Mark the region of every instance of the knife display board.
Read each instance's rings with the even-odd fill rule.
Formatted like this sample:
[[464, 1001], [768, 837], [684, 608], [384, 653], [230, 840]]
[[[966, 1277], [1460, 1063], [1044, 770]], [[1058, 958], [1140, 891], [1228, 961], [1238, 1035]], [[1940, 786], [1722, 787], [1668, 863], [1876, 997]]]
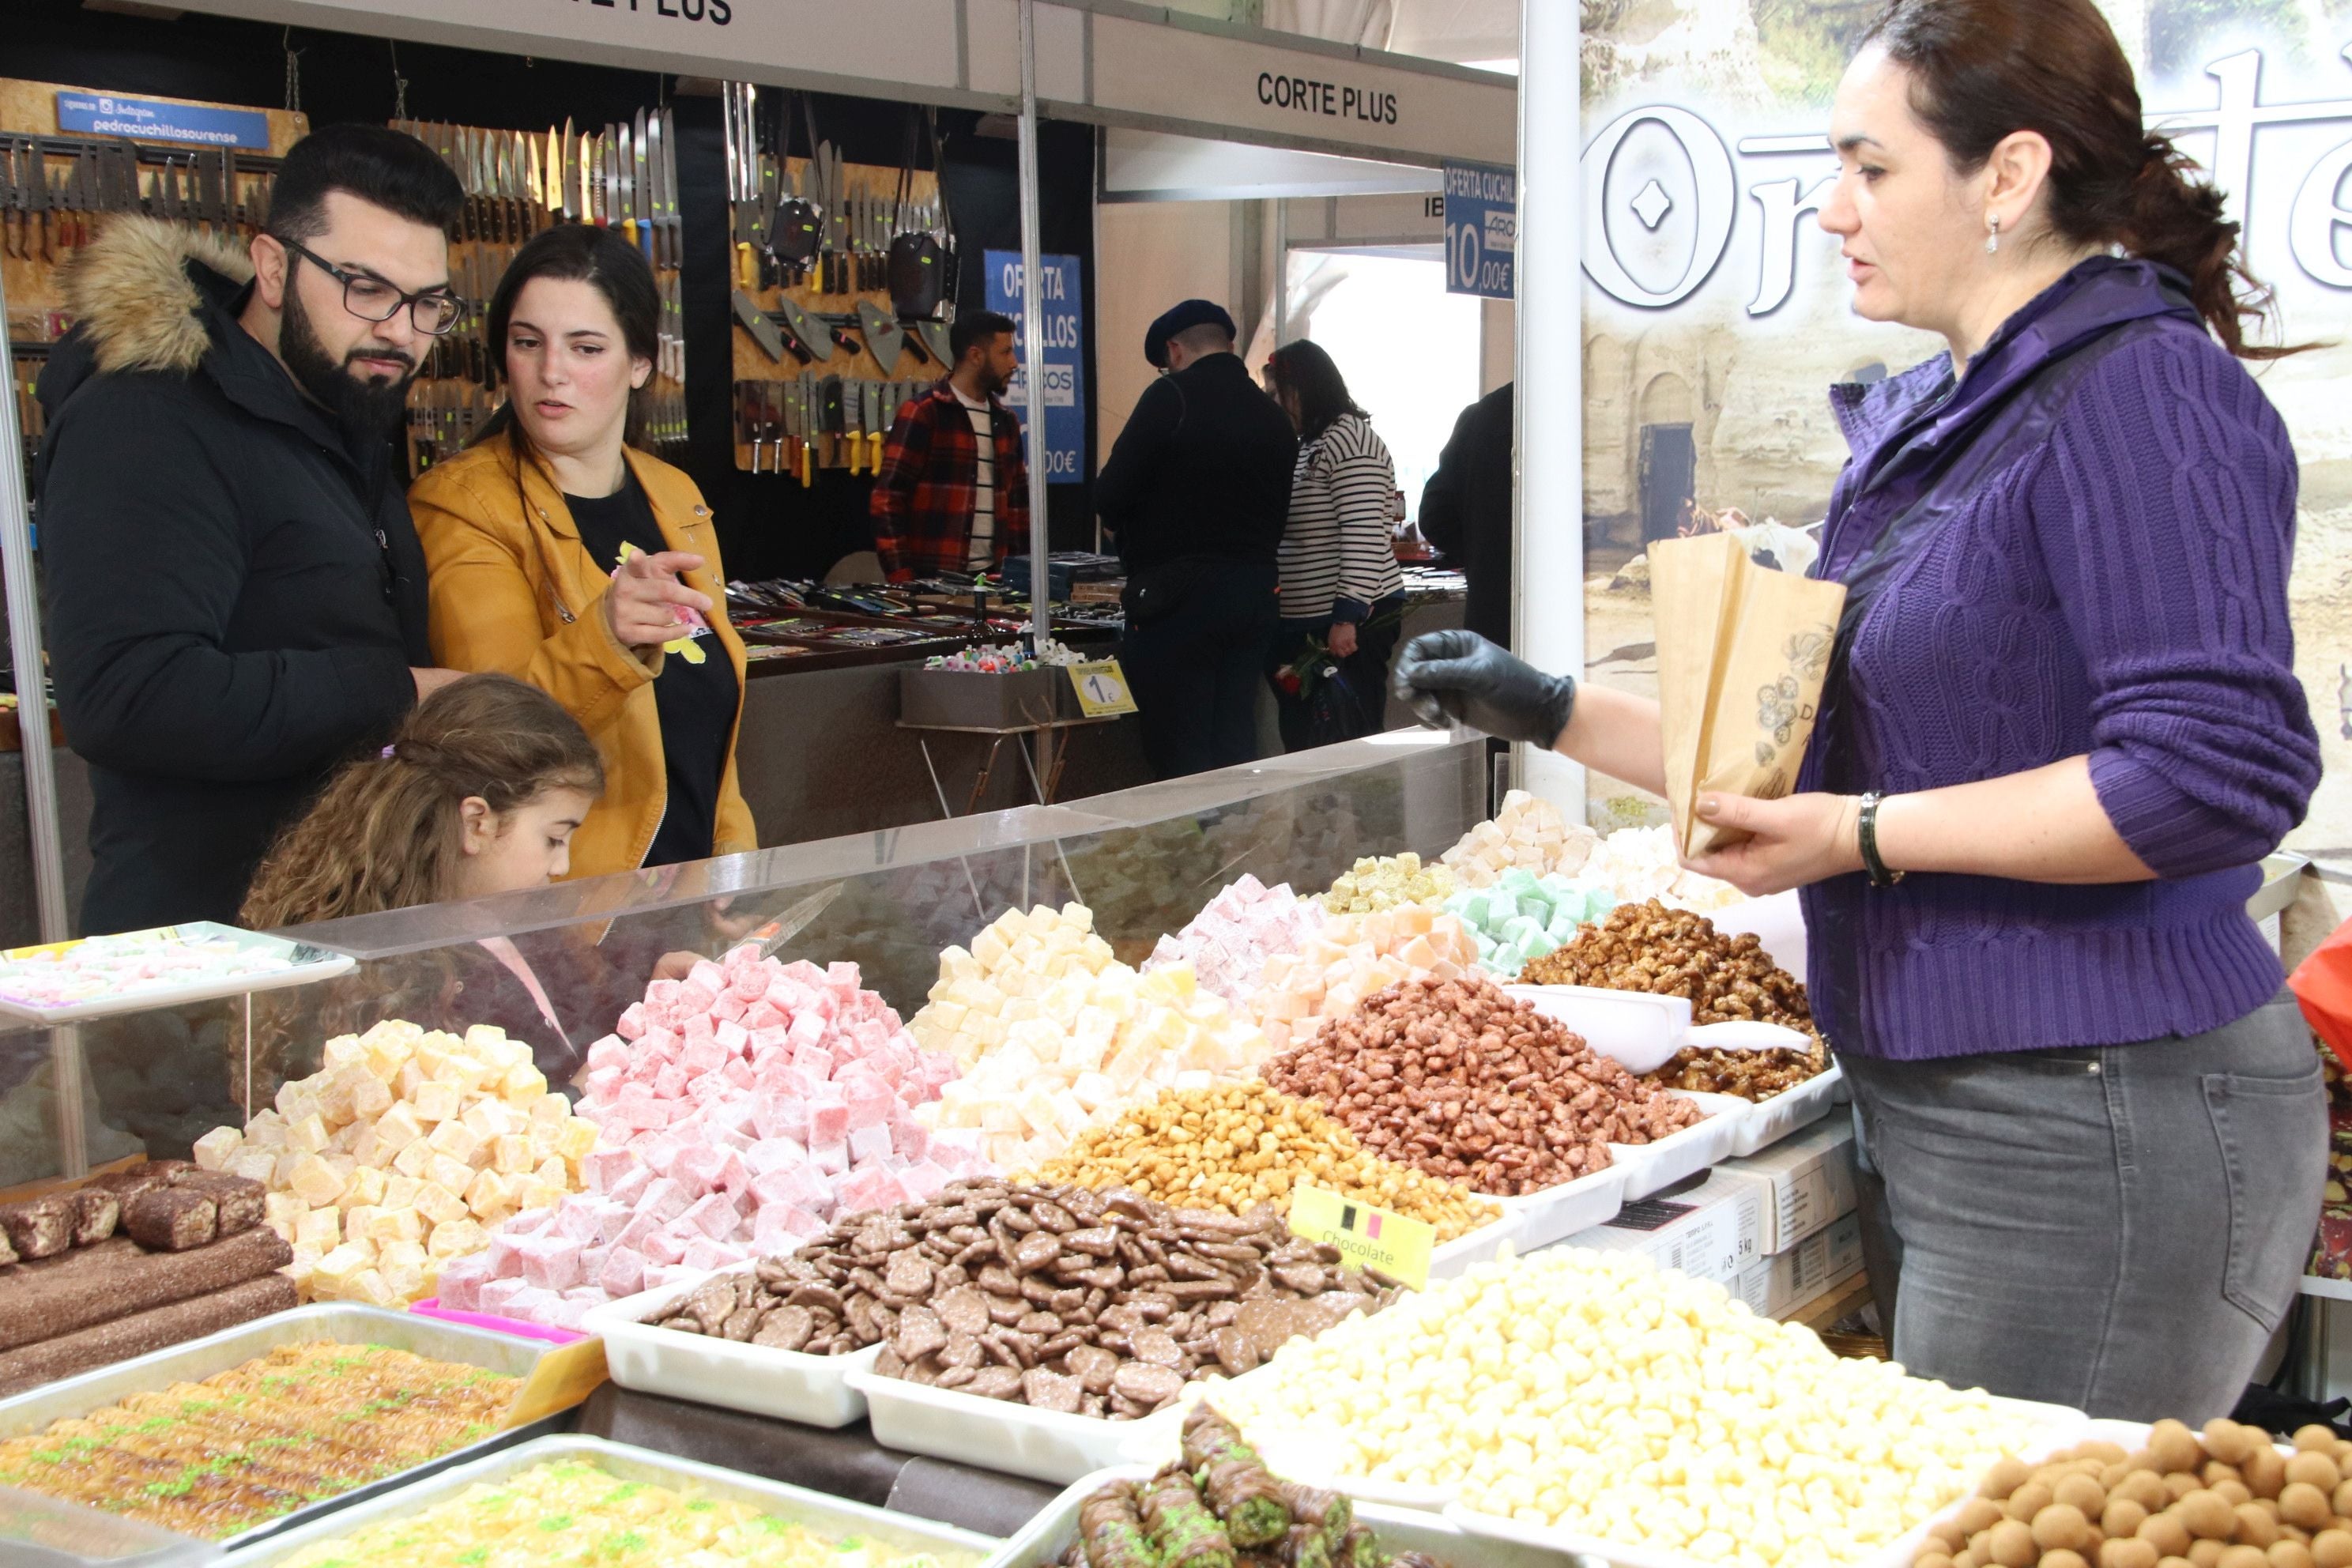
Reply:
[[635, 396], [638, 446], [668, 461], [682, 461], [686, 450], [685, 365], [675, 126], [667, 109], [646, 109], [627, 122], [532, 131], [408, 121], [392, 122], [434, 149], [458, 176], [468, 197], [449, 247], [452, 281], [467, 308], [450, 331], [439, 340], [409, 395], [408, 444], [412, 474], [463, 449], [503, 402], [501, 356], [488, 340], [488, 304], [517, 252], [530, 237], [560, 223], [588, 223], [618, 229], [651, 263], [662, 303], [655, 372]]
[[11, 382], [28, 466], [43, 430], [33, 390], [50, 345], [70, 327], [59, 285], [59, 268], [117, 213], [136, 212], [246, 239], [266, 212], [268, 188], [280, 155], [308, 131], [307, 116], [295, 112], [142, 95], [136, 102], [207, 111], [236, 110], [265, 117], [268, 147], [236, 149], [176, 141], [60, 132], [58, 107], [59, 93], [96, 96], [95, 90], [60, 83], [0, 78], [0, 287], [5, 287]]
[[[843, 162], [828, 143], [818, 142], [815, 157], [777, 155], [796, 127], [760, 89], [729, 84], [730, 226], [734, 447], [739, 470], [793, 473], [808, 485], [820, 467], [874, 473], [897, 410], [947, 372], [945, 322], [897, 318], [887, 278], [890, 241], [898, 233], [946, 234], [947, 223], [934, 171]], [[810, 228], [800, 263], [784, 234], [797, 216]]]

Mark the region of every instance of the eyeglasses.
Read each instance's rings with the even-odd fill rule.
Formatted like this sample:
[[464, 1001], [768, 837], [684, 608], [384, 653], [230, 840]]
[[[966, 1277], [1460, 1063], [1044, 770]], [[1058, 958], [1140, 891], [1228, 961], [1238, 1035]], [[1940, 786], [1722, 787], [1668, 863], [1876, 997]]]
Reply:
[[443, 286], [408, 294], [382, 279], [352, 272], [328, 262], [296, 241], [278, 237], [286, 248], [308, 261], [342, 285], [344, 308], [356, 318], [376, 323], [391, 320], [405, 305], [416, 331], [436, 337], [449, 332], [464, 311], [464, 301]]

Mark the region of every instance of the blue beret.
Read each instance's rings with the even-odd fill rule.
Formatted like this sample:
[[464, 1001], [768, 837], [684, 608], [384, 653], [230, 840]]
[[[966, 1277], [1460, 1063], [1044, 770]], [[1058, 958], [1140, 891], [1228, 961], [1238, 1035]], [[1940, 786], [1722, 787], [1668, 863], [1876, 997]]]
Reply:
[[1229, 336], [1238, 335], [1234, 320], [1223, 308], [1207, 300], [1194, 299], [1182, 301], [1156, 319], [1148, 330], [1145, 349], [1146, 359], [1156, 368], [1166, 369], [1168, 363], [1166, 345], [1170, 339], [1200, 325], [1214, 324]]

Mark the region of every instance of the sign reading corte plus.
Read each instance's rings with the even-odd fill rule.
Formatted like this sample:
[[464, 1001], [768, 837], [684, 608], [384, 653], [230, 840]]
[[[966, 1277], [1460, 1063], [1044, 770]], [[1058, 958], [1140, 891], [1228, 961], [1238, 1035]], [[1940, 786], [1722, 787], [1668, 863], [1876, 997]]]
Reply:
[[[1648, 310], [1671, 310], [1698, 291], [1735, 251], [1754, 257], [1747, 314], [1770, 316], [1790, 298], [1801, 247], [1833, 254], [1836, 244], [1817, 231], [1812, 219], [1832, 188], [1834, 168], [1826, 135], [1817, 131], [1727, 137], [1701, 113], [1671, 103], [1626, 108], [1592, 136], [1582, 155], [1584, 270], [1602, 293], [1622, 305]], [[2263, 102], [2262, 49], [2246, 49], [2207, 61], [2202, 75], [2219, 87], [2213, 107], [2151, 110], [2148, 124], [2174, 135], [2209, 171], [2245, 230], [2253, 269], [2289, 291], [2314, 285], [2327, 290], [2352, 289], [2352, 199], [2342, 193], [2352, 166], [2352, 142], [2342, 139], [2352, 118], [2352, 96]], [[2155, 103], [2183, 95], [2186, 83], [2147, 91]], [[1452, 240], [1453, 170], [1448, 169], [1448, 238]], [[1755, 226], [1752, 247], [1737, 244], [1747, 223]]]
[[194, 106], [100, 94], [59, 90], [56, 95], [56, 112], [59, 132], [268, 150], [270, 145], [268, 116], [262, 111]]
[[[1040, 474], [1049, 483], [1080, 483], [1086, 475], [1084, 405], [1081, 399], [1083, 345], [1079, 260], [1072, 255], [1042, 256], [1040, 296], [1044, 339], [1038, 357], [1047, 420], [1041, 458], [1038, 442], [1028, 444], [1033, 479]], [[986, 250], [987, 309], [1010, 316], [1018, 326], [1024, 320], [1023, 262], [1018, 251]], [[1028, 405], [1024, 377], [1033, 360], [1029, 344], [1018, 343], [1021, 367], [1003, 397], [1025, 426]]]
[[1513, 169], [1448, 162], [1444, 167], [1444, 214], [1447, 291], [1499, 299], [1513, 299], [1516, 245], [1516, 174]]

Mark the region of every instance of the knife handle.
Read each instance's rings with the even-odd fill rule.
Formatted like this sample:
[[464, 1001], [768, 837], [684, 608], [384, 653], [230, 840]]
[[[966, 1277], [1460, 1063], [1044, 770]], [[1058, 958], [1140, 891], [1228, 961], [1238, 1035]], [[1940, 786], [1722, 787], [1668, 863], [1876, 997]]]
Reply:
[[759, 274], [752, 247], [748, 241], [740, 241], [736, 247], [738, 286], [748, 292], [759, 287]]

